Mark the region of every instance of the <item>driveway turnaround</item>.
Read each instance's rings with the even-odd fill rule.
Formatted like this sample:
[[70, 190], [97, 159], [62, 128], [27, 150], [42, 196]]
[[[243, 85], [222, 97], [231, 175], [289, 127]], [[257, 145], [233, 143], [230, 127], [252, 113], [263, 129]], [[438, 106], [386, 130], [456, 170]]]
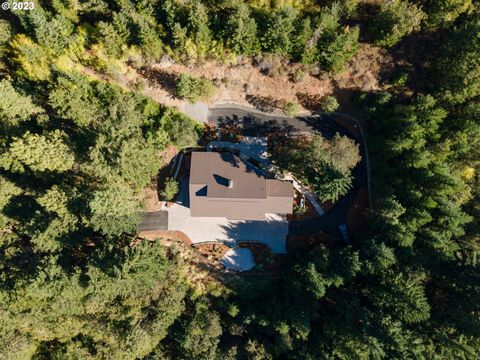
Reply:
[[191, 217], [189, 208], [177, 203], [168, 209], [168, 230], [174, 230], [181, 231], [187, 235], [194, 244], [205, 242], [221, 242], [232, 247], [236, 247], [238, 241], [257, 241], [266, 244], [273, 253], [286, 253], [286, 238], [289, 228], [286, 216], [274, 214], [266, 214], [265, 220], [231, 220], [221, 217]]
[[140, 231], [164, 230], [167, 230], [168, 226], [168, 212], [164, 210], [158, 210], [160, 211], [148, 212], [144, 212], [144, 217], [141, 223], [137, 226], [137, 230]]

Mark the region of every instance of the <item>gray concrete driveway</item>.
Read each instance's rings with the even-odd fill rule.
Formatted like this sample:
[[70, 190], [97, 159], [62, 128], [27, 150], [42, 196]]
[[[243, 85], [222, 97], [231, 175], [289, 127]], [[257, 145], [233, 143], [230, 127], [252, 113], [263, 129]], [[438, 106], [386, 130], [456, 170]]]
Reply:
[[190, 213], [188, 194], [188, 177], [186, 176], [180, 180], [180, 191], [177, 203], [168, 209], [168, 230], [174, 230], [181, 231], [187, 235], [193, 243], [212, 242], [222, 242], [234, 248], [239, 241], [257, 241], [265, 244], [270, 247], [271, 251], [275, 253], [286, 253], [286, 237], [288, 233], [289, 226], [285, 216], [274, 214], [267, 214], [265, 220], [254, 221], [234, 220], [229, 220], [223, 217], [192, 217]]
[[196, 102], [198, 103], [190, 104], [192, 103], [187, 103], [183, 105], [182, 110], [189, 116], [195, 120], [199, 121], [200, 122], [207, 123], [208, 121], [208, 105], [202, 102]]

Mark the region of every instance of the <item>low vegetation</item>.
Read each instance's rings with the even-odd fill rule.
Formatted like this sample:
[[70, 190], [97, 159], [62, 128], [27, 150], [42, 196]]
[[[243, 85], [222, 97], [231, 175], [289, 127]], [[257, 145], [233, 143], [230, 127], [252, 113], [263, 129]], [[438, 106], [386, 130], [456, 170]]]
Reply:
[[167, 178], [165, 181], [164, 188], [162, 192], [161, 193], [163, 200], [168, 201], [172, 201], [175, 196], [178, 192], [179, 188], [178, 183], [177, 181], [171, 178]]
[[332, 96], [327, 96], [321, 100], [321, 104], [320, 105], [323, 112], [330, 113], [334, 112], [338, 109], [339, 105], [339, 104], [336, 98]]
[[180, 74], [176, 84], [176, 91], [178, 96], [182, 98], [186, 99], [193, 104], [199, 100], [207, 100], [215, 94], [216, 89], [212, 82], [206, 79], [200, 78], [201, 79], [194, 78], [186, 74]]
[[297, 114], [298, 112], [298, 105], [296, 102], [290, 101], [291, 102], [287, 102], [284, 108], [284, 111], [285, 115], [289, 116], [293, 116]]

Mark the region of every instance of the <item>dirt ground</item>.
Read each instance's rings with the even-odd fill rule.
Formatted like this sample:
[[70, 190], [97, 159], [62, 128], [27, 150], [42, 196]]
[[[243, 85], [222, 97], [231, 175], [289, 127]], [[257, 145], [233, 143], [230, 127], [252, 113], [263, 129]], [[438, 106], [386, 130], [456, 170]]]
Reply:
[[[176, 76], [181, 73], [187, 73], [195, 77], [204, 77], [214, 82], [218, 89], [215, 95], [208, 100], [209, 104], [232, 102], [258, 107], [258, 103], [269, 103], [273, 105], [269, 110], [276, 112], [282, 111], [274, 104], [281, 104], [290, 101], [297, 101], [299, 105], [299, 111], [314, 110], [311, 103], [328, 95], [333, 94], [337, 97], [341, 105], [347, 107], [349, 100], [345, 98], [354, 90], [360, 90], [369, 91], [381, 88], [380, 77], [387, 71], [392, 61], [387, 52], [377, 47], [366, 44], [360, 44], [359, 52], [346, 66], [344, 71], [332, 77], [322, 73], [312, 76], [299, 64], [290, 64], [286, 65], [272, 60], [265, 60], [259, 64], [254, 64], [250, 58], [237, 65], [223, 65], [212, 61], [192, 68], [179, 64], [156, 64], [147, 69], [138, 72], [145, 80], [145, 93], [160, 102], [178, 106], [180, 100], [175, 97], [174, 93]], [[263, 63], [268, 63], [268, 70], [262, 69]]]
[[185, 244], [187, 246], [191, 246], [192, 244], [191, 240], [183, 233], [179, 231], [161, 230], [156, 230], [154, 231], [143, 231], [139, 232], [138, 237], [148, 240], [162, 239], [171, 240]]
[[298, 102], [298, 112], [313, 111], [318, 110], [318, 101], [325, 96], [332, 94], [337, 97], [343, 111], [353, 110], [350, 101], [350, 96], [353, 90], [371, 91], [381, 88], [381, 78], [392, 69], [392, 59], [385, 50], [371, 45], [362, 43], [356, 56], [345, 66], [345, 70], [332, 76], [312, 68], [308, 69], [300, 64], [288, 64], [275, 59], [265, 59], [257, 63], [252, 59], [248, 58], [235, 65], [222, 64], [212, 61], [193, 67], [168, 62], [139, 69], [128, 66], [123, 66], [123, 73], [117, 73], [111, 76], [99, 73], [85, 67], [84, 72], [94, 78], [112, 81], [125, 88], [137, 89], [147, 96], [160, 103], [182, 109], [186, 102], [175, 95], [176, 78], [181, 73], [186, 73], [195, 77], [204, 77], [212, 81], [218, 88], [214, 96], [205, 102], [209, 105], [232, 102], [259, 108], [267, 106], [266, 110], [279, 113], [283, 111], [282, 106], [288, 101]]

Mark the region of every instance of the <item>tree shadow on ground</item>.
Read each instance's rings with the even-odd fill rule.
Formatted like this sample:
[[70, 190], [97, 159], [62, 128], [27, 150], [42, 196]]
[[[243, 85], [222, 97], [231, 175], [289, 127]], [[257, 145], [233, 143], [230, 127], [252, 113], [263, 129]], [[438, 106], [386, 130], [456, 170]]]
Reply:
[[297, 93], [296, 95], [298, 100], [301, 105], [301, 106], [310, 111], [315, 112], [321, 112], [322, 108], [321, 107], [322, 96], [321, 96], [317, 94]]
[[246, 100], [253, 106], [257, 109], [264, 112], [272, 112], [279, 109], [283, 109], [280, 102], [272, 97], [268, 96], [264, 96], [254, 95], [250, 94], [246, 95]]
[[[240, 159], [240, 152], [232, 149], [226, 149], [222, 151], [219, 151], [221, 159], [225, 162], [229, 163], [233, 167], [240, 168], [240, 164], [245, 165], [245, 171], [248, 173], [253, 173], [259, 177], [262, 177], [262, 173], [252, 165], [245, 161]], [[213, 174], [218, 184], [226, 186], [229, 186], [228, 179], [221, 176], [217, 174]], [[223, 180], [220, 178], [224, 178]]]
[[306, 116], [298, 118], [306, 124], [312, 129], [312, 133], [320, 134], [323, 138], [330, 139], [337, 133], [341, 135], [345, 135], [350, 137], [348, 131], [334, 121], [334, 117], [329, 115], [324, 115], [320, 116]]
[[430, 91], [434, 88], [431, 69], [432, 63], [440, 55], [442, 47], [437, 45], [443, 43], [445, 39], [441, 39], [446, 34], [442, 32], [422, 32], [411, 34], [403, 37], [401, 41], [390, 50], [396, 65], [390, 72], [386, 70], [381, 73], [382, 79], [386, 80], [399, 72], [403, 72], [408, 73], [409, 77], [408, 82], [408, 87], [417, 92], [426, 92]]
[[177, 74], [167, 72], [159, 69], [146, 68], [142, 68], [137, 71], [141, 75], [146, 79], [149, 85], [154, 86], [159, 86], [165, 90], [174, 98], [178, 98], [177, 95], [176, 85], [178, 77]]
[[288, 133], [297, 131], [297, 129], [285, 120], [273, 119], [267, 120], [263, 120], [250, 114], [242, 117], [235, 116], [237, 115], [218, 118], [218, 127], [231, 126], [238, 126], [242, 128], [243, 135], [247, 136], [264, 137], [276, 132], [286, 132]]

